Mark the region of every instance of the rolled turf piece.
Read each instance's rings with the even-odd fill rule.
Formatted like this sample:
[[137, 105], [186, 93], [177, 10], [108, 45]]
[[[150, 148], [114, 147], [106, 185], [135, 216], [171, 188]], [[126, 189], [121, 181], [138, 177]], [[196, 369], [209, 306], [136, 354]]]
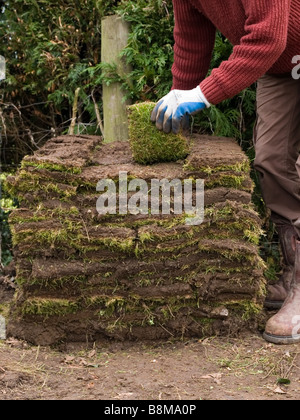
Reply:
[[139, 103], [128, 107], [129, 123], [129, 140], [134, 160], [138, 163], [143, 164], [151, 164], [159, 162], [168, 162], [181, 160], [186, 158], [190, 149], [189, 139], [181, 133], [175, 135], [174, 133], [167, 134], [158, 130], [150, 120], [151, 113], [155, 106], [155, 103], [147, 102]]

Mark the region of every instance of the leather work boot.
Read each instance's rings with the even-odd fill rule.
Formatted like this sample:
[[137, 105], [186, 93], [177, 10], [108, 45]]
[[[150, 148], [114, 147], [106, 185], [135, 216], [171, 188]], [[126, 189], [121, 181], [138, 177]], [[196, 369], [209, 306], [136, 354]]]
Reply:
[[293, 239], [296, 235], [294, 227], [286, 224], [277, 226], [279, 236], [283, 255], [284, 264], [283, 268], [283, 272], [279, 280], [276, 284], [267, 286], [268, 293], [265, 302], [265, 307], [269, 309], [279, 309], [281, 308], [289, 293], [293, 277], [294, 266], [295, 262], [295, 251], [292, 245], [293, 243]]
[[300, 342], [300, 240], [295, 238], [294, 242], [295, 252], [295, 263], [292, 283], [290, 291], [286, 300], [280, 311], [268, 321], [264, 335], [266, 341], [277, 344], [292, 344]]

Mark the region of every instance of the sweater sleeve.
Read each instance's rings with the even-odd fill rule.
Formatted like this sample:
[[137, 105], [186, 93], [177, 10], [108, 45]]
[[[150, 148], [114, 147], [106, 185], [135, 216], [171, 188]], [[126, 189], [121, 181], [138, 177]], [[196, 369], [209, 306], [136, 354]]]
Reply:
[[173, 0], [175, 19], [174, 37], [175, 41], [174, 52], [174, 63], [172, 68], [173, 80], [173, 89], [179, 89], [186, 90], [194, 88], [205, 78], [208, 72], [212, 56], [216, 33], [216, 29], [212, 23], [187, 0]]
[[291, 0], [241, 0], [246, 13], [245, 34], [242, 38], [239, 44], [234, 47], [233, 52], [228, 61], [224, 61], [219, 68], [215, 69], [210, 76], [200, 84], [200, 88], [210, 103], [216, 104], [237, 94], [254, 83], [268, 71], [286, 49]]

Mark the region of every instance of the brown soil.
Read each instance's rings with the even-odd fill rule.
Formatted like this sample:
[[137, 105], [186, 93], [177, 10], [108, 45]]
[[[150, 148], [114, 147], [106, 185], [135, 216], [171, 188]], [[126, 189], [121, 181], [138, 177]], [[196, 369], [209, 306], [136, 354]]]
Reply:
[[[24, 158], [24, 162], [34, 162], [42, 165], [44, 162], [54, 164], [63, 165], [70, 168], [82, 168], [91, 157], [91, 153], [99, 142], [99, 137], [95, 136], [80, 136], [80, 140], [77, 136], [62, 136], [64, 137], [51, 138], [43, 148], [36, 152], [34, 156], [28, 156]], [[79, 149], [81, 153], [77, 153]]]
[[[224, 165], [234, 165], [238, 162], [243, 163], [247, 163], [247, 157], [241, 150], [236, 141], [233, 139], [219, 137], [217, 145], [212, 143], [212, 136], [201, 136], [201, 141], [196, 141], [194, 142], [192, 151], [186, 160], [186, 167], [194, 168], [190, 171], [194, 173], [197, 169], [210, 167], [211, 168], [221, 167]], [[186, 172], [189, 172], [188, 168]]]
[[[238, 339], [231, 338], [168, 342], [118, 343], [99, 343], [89, 346], [68, 346], [56, 349], [33, 347], [24, 342], [11, 339], [5, 342], [0, 342], [0, 400], [125, 400], [244, 400], [298, 400], [300, 388], [300, 358], [298, 346], [277, 347], [266, 343], [259, 335], [246, 335]], [[277, 385], [280, 378], [290, 380], [290, 385]]]
[[0, 304], [10, 302], [13, 297], [15, 289], [15, 287], [12, 283], [9, 276], [4, 276], [6, 277], [0, 277]]
[[6, 267], [5, 267], [1, 276], [1, 271], [0, 274], [0, 305], [3, 304], [9, 303], [13, 298], [15, 291], [15, 285], [13, 279], [14, 281], [15, 275], [15, 267], [13, 262], [12, 262]]

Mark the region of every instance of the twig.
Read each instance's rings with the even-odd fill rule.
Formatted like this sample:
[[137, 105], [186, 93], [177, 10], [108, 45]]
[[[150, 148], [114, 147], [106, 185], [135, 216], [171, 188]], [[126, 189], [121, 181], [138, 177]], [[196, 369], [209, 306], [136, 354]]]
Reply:
[[170, 16], [170, 15], [167, 5], [166, 1], [164, 1], [162, 2], [165, 9], [168, 17]]
[[40, 346], [38, 346], [36, 355], [35, 359], [35, 363], [37, 361], [39, 356], [40, 350]]
[[5, 121], [3, 114], [3, 112], [1, 108], [0, 109], [0, 118], [1, 120], [4, 133], [5, 138], [8, 135], [6, 134], [7, 132]]
[[289, 368], [285, 374], [284, 376], [287, 378], [293, 367], [295, 367], [295, 363], [294, 365], [296, 359], [299, 354], [299, 352], [297, 352], [294, 357], [292, 362]]
[[74, 101], [73, 105], [72, 118], [68, 134], [70, 135], [74, 135], [76, 122], [78, 109], [78, 100], [80, 89], [81, 88], [77, 88], [75, 92]]
[[31, 128], [28, 128], [24, 130], [27, 132], [27, 133], [32, 145], [37, 148], [38, 148], [38, 147], [35, 141], [32, 133], [30, 129]]
[[283, 355], [281, 359], [279, 360], [275, 366], [273, 366], [273, 367], [266, 376], [262, 378], [264, 380], [268, 378], [278, 366], [286, 356], [287, 355]]
[[45, 386], [49, 376], [48, 372], [46, 376], [46, 377], [43, 383], [41, 388], [43, 389]]
[[101, 133], [101, 134], [104, 140], [104, 128], [103, 126], [101, 117], [99, 107], [94, 96], [94, 91], [93, 89], [91, 96], [94, 104], [95, 112], [97, 120], [98, 126], [97, 124], [97, 129], [99, 126]]
[[83, 223], [87, 236], [88, 241], [90, 242], [90, 238], [88, 230], [85, 222], [83, 218], [81, 217]]
[[162, 329], [163, 329], [169, 334], [174, 337], [174, 334], [167, 329], [160, 323], [159, 324]]
[[178, 398], [181, 402], [182, 399], [181, 396], [180, 396], [178, 387], [176, 385], [176, 390]]

